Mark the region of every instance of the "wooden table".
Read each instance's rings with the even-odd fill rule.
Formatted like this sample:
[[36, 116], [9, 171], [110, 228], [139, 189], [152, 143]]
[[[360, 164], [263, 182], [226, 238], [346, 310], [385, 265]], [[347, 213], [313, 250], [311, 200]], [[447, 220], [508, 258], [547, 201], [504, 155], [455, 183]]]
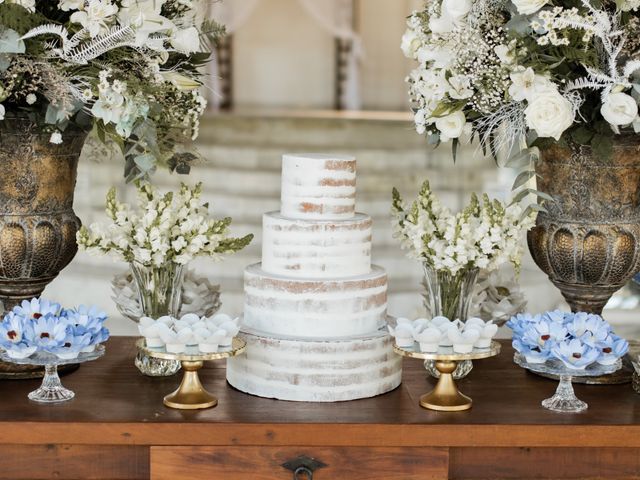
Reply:
[[473, 398], [474, 406], [469, 412], [447, 413], [425, 410], [418, 406], [419, 397], [434, 385], [418, 361], [405, 361], [404, 382], [398, 390], [374, 399], [332, 404], [291, 403], [247, 396], [225, 384], [224, 362], [210, 364], [201, 373], [202, 382], [219, 397], [219, 407], [201, 411], [178, 411], [163, 407], [162, 397], [176, 387], [180, 378], [157, 379], [142, 377], [133, 366], [134, 338], [121, 337], [109, 340], [106, 356], [65, 377], [62, 382], [77, 393], [74, 401], [48, 407], [30, 403], [25, 396], [38, 385], [37, 381], [0, 381], [0, 479], [137, 479], [176, 480], [291, 479], [293, 474], [279, 465], [303, 454], [328, 464], [313, 475], [316, 480], [356, 479], [409, 479], [634, 478], [640, 477], [640, 398], [629, 386], [575, 386], [578, 396], [589, 403], [589, 411], [578, 414], [558, 414], [540, 408], [540, 401], [553, 393], [556, 384], [523, 371], [512, 363], [512, 350], [506, 343], [500, 356], [478, 362], [470, 376], [459, 383], [461, 390]]

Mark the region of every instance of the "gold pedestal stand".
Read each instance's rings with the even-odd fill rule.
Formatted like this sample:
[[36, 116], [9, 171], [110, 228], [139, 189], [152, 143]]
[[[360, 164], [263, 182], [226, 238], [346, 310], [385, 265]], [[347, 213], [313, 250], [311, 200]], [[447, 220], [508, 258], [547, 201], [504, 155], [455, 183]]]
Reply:
[[420, 397], [420, 405], [424, 408], [439, 411], [463, 411], [472, 408], [472, 399], [459, 391], [452, 375], [460, 361], [469, 360], [478, 360], [495, 356], [500, 352], [501, 347], [498, 342], [492, 341], [490, 347], [485, 349], [475, 349], [467, 354], [456, 354], [451, 347], [440, 347], [438, 352], [432, 353], [421, 352], [410, 348], [402, 348], [395, 345], [394, 349], [397, 354], [405, 357], [426, 360], [434, 360], [436, 369], [441, 373], [436, 387], [429, 393]]
[[169, 353], [164, 349], [146, 347], [145, 339], [139, 339], [136, 344], [139, 349], [149, 356], [155, 358], [180, 361], [184, 374], [180, 385], [176, 391], [164, 397], [164, 405], [171, 408], [185, 410], [205, 409], [215, 407], [218, 403], [217, 398], [206, 390], [201, 383], [197, 372], [203, 367], [204, 361], [216, 360], [233, 357], [244, 352], [246, 347], [246, 342], [235, 337], [231, 347], [214, 353], [200, 353], [196, 347], [188, 347], [184, 353], [177, 354]]

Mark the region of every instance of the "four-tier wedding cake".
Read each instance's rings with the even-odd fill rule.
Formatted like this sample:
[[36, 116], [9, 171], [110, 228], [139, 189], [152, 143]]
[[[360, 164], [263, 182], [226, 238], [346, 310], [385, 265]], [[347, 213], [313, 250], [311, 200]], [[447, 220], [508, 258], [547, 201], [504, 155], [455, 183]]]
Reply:
[[356, 163], [355, 158], [332, 155], [302, 154], [283, 156], [282, 174], [281, 211], [264, 214], [263, 219], [262, 263], [249, 266], [245, 271], [245, 305], [242, 336], [247, 342], [246, 354], [228, 360], [227, 377], [230, 384], [241, 391], [260, 396], [285, 400], [329, 402], [371, 397], [395, 389], [401, 382], [401, 358], [393, 353], [392, 340], [386, 331], [387, 277], [384, 269], [371, 265], [372, 219], [367, 215], [355, 213]]

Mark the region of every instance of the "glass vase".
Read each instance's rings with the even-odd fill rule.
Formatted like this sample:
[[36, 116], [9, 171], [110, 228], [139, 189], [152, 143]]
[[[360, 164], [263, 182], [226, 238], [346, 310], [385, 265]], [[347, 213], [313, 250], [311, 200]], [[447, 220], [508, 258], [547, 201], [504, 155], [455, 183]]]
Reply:
[[[144, 265], [133, 261], [130, 266], [137, 289], [142, 315], [155, 319], [168, 315], [177, 316], [181, 306], [182, 288], [185, 272], [184, 266], [171, 262], [158, 267]], [[161, 377], [175, 375], [180, 369], [180, 361], [152, 358], [139, 350], [135, 360], [135, 365], [142, 374], [154, 377]]]
[[[443, 316], [453, 321], [458, 320], [465, 322], [468, 318], [479, 273], [479, 268], [462, 269], [455, 274], [445, 271], [435, 270], [430, 264], [423, 263], [428, 306], [432, 317]], [[474, 367], [470, 360], [460, 361], [453, 375], [454, 379], [460, 379], [466, 377]], [[432, 377], [439, 378], [440, 374], [435, 367], [435, 361], [428, 360], [423, 364]]]

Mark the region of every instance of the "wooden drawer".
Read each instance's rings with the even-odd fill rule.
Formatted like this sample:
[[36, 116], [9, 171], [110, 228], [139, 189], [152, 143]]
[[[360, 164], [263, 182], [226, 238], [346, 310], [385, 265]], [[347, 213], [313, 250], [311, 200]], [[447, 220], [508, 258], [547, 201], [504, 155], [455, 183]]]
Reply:
[[[294, 474], [280, 465], [303, 455], [316, 459], [328, 465], [315, 471], [313, 479], [318, 480], [364, 479], [369, 480], [413, 480], [446, 479], [448, 475], [448, 453], [446, 448], [387, 448], [345, 447], [151, 447], [151, 480], [247, 480], [291, 480]], [[307, 480], [304, 475], [300, 475], [300, 479]]]

